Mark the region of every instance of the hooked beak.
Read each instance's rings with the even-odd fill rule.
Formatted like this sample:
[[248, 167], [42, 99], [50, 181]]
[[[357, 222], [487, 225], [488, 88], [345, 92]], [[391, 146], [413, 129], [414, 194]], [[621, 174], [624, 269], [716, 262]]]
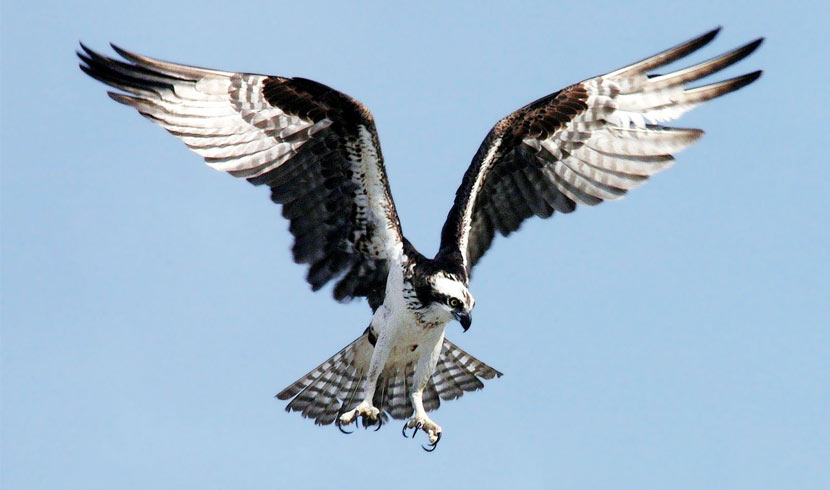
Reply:
[[465, 311], [455, 313], [455, 317], [459, 322], [462, 326], [465, 332], [470, 328], [472, 319], [470, 313]]

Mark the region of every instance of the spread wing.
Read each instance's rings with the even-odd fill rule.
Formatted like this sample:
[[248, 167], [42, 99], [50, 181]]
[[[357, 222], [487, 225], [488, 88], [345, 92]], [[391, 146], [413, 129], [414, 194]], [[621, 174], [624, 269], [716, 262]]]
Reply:
[[366, 296], [374, 308], [382, 302], [390, 261], [399, 260], [402, 244], [400, 224], [390, 192], [374, 122], [368, 110], [357, 101], [322, 84], [306, 79], [217, 71], [170, 63], [134, 54], [113, 46], [125, 61], [105, 57], [82, 45], [80, 68], [90, 76], [121, 91], [108, 93], [114, 100], [133, 107], [146, 117], [179, 138], [213, 168], [247, 180], [256, 185], [269, 185], [273, 202], [282, 205], [282, 215], [290, 221], [290, 230], [294, 237], [293, 254], [295, 262], [309, 265], [307, 280], [315, 291], [341, 275], [333, 294], [339, 300]]
[[443, 229], [438, 257], [464, 266], [468, 277], [473, 267], [490, 246], [496, 231], [505, 236], [518, 229], [523, 221], [532, 216], [549, 217], [556, 211], [570, 214], [579, 203], [592, 206], [608, 200], [621, 198], [629, 190], [641, 185], [652, 175], [674, 163], [672, 154], [694, 143], [702, 134], [701, 130], [666, 127], [660, 124], [675, 119], [704, 102], [739, 89], [757, 79], [761, 71], [690, 89], [686, 85], [731, 65], [752, 53], [762, 43], [760, 39], [705, 62], [664, 75], [648, 74], [652, 70], [688, 55], [711, 41], [717, 33], [716, 29], [697, 38], [613, 72], [583, 81], [533, 102], [498, 122], [484, 140], [465, 175]]

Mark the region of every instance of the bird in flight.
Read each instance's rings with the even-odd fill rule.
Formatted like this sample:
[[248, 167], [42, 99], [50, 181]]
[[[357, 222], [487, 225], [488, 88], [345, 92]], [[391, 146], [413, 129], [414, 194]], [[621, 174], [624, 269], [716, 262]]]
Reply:
[[339, 302], [365, 296], [373, 312], [369, 325], [357, 339], [277, 395], [288, 407], [321, 425], [335, 423], [341, 431], [360, 417], [364, 426], [381, 425], [389, 418], [406, 419], [402, 432], [424, 430], [430, 443], [423, 449], [435, 450], [443, 430], [427, 415], [441, 403], [483, 387], [483, 382], [503, 374], [470, 355], [445, 338], [445, 326], [454, 319], [467, 331], [475, 301], [468, 288], [473, 268], [489, 248], [497, 232], [506, 237], [532, 216], [545, 217], [619, 198], [674, 162], [673, 154], [691, 145], [703, 134], [701, 130], [663, 126], [696, 106], [755, 82], [761, 71], [694, 87], [686, 86], [748, 57], [762, 42], [762, 38], [701, 63], [662, 75], [651, 72], [699, 49], [715, 38], [719, 28], [660, 53], [601, 76], [590, 78], [538, 99], [497, 122], [481, 144], [463, 178], [441, 232], [440, 247], [434, 259], [421, 255], [403, 234], [389, 186], [375, 124], [369, 110], [358, 101], [323, 84], [308, 79], [219, 71], [155, 60], [112, 46], [123, 60], [106, 57], [81, 44], [80, 67], [88, 75], [118, 90], [108, 96], [130, 107], [179, 138], [213, 168], [270, 188], [272, 201], [280, 205], [294, 239], [292, 250], [295, 262], [309, 265], [307, 279], [314, 291], [334, 280], [333, 295]]

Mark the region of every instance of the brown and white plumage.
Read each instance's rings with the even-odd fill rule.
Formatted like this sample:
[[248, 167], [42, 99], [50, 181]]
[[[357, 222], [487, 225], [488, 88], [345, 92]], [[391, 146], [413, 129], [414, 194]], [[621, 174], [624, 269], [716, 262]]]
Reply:
[[571, 213], [580, 204], [592, 206], [622, 196], [674, 162], [673, 154], [696, 142], [703, 131], [661, 125], [705, 102], [753, 83], [761, 71], [691, 88], [687, 85], [738, 62], [759, 47], [761, 39], [694, 66], [659, 76], [650, 72], [700, 49], [714, 38], [719, 29], [613, 72], [586, 80], [536, 100], [499, 121], [481, 144], [461, 183], [442, 231], [439, 251], [433, 260], [423, 256], [404, 238], [390, 192], [374, 122], [368, 110], [356, 100], [325, 85], [306, 79], [209, 70], [150, 59], [113, 46], [125, 61], [108, 58], [83, 46], [81, 70], [120, 91], [109, 94], [178, 137], [215, 169], [270, 187], [272, 200], [280, 205], [294, 237], [294, 261], [309, 265], [308, 281], [315, 290], [335, 279], [334, 296], [339, 300], [366, 296], [375, 314], [365, 334], [278, 394], [288, 407], [319, 424], [347, 424], [362, 416], [364, 424], [411, 416], [405, 427], [424, 430], [434, 448], [443, 432], [426, 414], [445, 401], [484, 387], [482, 381], [502, 375], [443, 338], [446, 324], [455, 318], [467, 330], [475, 302], [468, 289], [471, 271], [490, 246], [496, 233], [511, 234], [530, 216], [550, 217], [554, 212]]
[[702, 134], [702, 130], [666, 127], [660, 124], [677, 118], [700, 104], [748, 85], [761, 76], [759, 71], [723, 81], [692, 88], [684, 86], [731, 65], [751, 54], [761, 44], [762, 38], [700, 64], [663, 75], [650, 75], [650, 71], [677, 60], [703, 47], [715, 37], [717, 29], [680, 45], [610, 73], [589, 79], [539, 99], [507, 116], [496, 124], [480, 147], [457, 192], [455, 202], [444, 225], [439, 257], [463, 263], [467, 275], [489, 247], [496, 232], [506, 236], [517, 229], [524, 220], [532, 216], [549, 217], [556, 211], [570, 214], [578, 204], [592, 205], [619, 198], [674, 162], [672, 154], [692, 145]]
[[270, 186], [272, 200], [281, 205], [295, 239], [293, 250], [295, 262], [309, 264], [308, 281], [315, 290], [341, 275], [333, 293], [338, 300], [367, 296], [374, 307], [382, 302], [389, 260], [401, 246], [402, 235], [386, 177], [379, 143], [371, 114], [358, 102], [326, 86], [310, 80], [211, 70], [155, 60], [112, 46], [128, 63], [106, 57], [82, 45], [81, 69], [91, 76], [126, 93], [109, 92], [112, 99], [135, 108], [143, 115], [178, 137], [213, 168], [247, 180], [254, 184]]

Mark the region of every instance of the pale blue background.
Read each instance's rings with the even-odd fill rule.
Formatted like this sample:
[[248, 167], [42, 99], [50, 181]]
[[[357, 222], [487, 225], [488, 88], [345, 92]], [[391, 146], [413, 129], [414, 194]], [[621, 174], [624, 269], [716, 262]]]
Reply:
[[[6, 1], [2, 12], [2, 489], [472, 488], [665, 489], [830, 489], [830, 313], [827, 298], [830, 231], [827, 93], [829, 82], [827, 8], [792, 2], [636, 2], [494, 2], [489, 6], [421, 2], [410, 7], [326, 2], [124, 2]], [[706, 129], [702, 142], [679, 156], [677, 165], [622, 201], [527, 225], [510, 240], [499, 238], [478, 268], [471, 288], [478, 299], [473, 328], [464, 335], [455, 323], [448, 337], [506, 374], [482, 391], [444, 405], [434, 416], [446, 431], [438, 451], [427, 456], [417, 443], [401, 438], [398, 421], [381, 431], [345, 436], [285, 412], [272, 395], [362, 332], [370, 313], [365, 304], [336, 305], [328, 290], [313, 295], [289, 254], [290, 236], [267, 192], [211, 170], [174, 138], [106, 97], [104, 87], [80, 73], [74, 53], [78, 39], [108, 53], [107, 41], [159, 58], [218, 68], [310, 77], [345, 91], [367, 104], [376, 116], [393, 190], [406, 234], [425, 253], [434, 253], [441, 224], [466, 166], [491, 124], [517, 107], [575, 81], [611, 70], [720, 25], [726, 27], [714, 44], [691, 61], [702, 60], [762, 35], [768, 40], [755, 55], [727, 71], [727, 77], [765, 68], [760, 82], [685, 116], [678, 124]]]

